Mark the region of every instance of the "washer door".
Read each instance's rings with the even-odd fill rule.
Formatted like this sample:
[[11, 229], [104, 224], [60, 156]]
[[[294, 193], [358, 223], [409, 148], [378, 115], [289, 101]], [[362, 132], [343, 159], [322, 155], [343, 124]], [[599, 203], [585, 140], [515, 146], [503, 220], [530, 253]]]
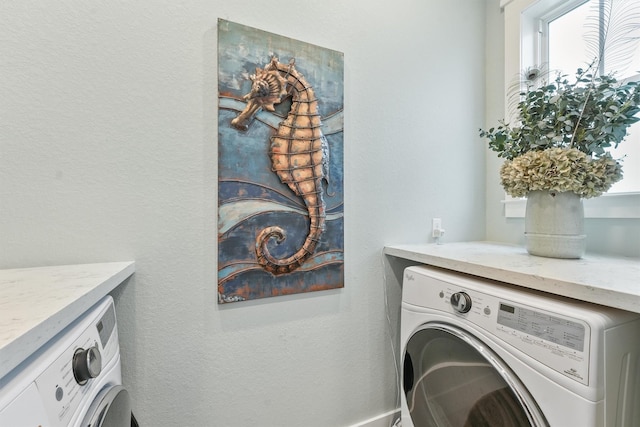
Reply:
[[84, 427], [130, 427], [132, 424], [132, 416], [130, 398], [126, 389], [120, 385], [114, 386], [106, 387], [99, 393], [89, 409], [81, 426]]
[[485, 345], [470, 334], [454, 326], [441, 323], [427, 323], [409, 339], [404, 356], [403, 387], [410, 416], [415, 427], [541, 427], [549, 426], [537, 405], [524, 386], [503, 361]]

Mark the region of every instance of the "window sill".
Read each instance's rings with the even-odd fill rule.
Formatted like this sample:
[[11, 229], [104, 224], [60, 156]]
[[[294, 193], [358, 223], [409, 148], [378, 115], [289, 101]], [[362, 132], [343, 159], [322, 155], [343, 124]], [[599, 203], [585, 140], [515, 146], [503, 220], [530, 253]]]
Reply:
[[[585, 218], [617, 218], [636, 219], [640, 218], [640, 193], [628, 193], [606, 194], [599, 197], [584, 200], [584, 204]], [[526, 207], [526, 198], [518, 199], [508, 198], [502, 201], [505, 206], [505, 217], [510, 218], [524, 218]]]

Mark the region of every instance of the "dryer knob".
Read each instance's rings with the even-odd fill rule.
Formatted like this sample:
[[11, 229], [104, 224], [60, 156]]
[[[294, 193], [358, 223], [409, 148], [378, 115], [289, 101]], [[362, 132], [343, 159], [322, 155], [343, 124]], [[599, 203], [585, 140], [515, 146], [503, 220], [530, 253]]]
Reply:
[[467, 293], [463, 292], [456, 292], [451, 295], [450, 302], [454, 309], [456, 311], [460, 313], [465, 313], [469, 312], [472, 306], [472, 302], [471, 298]]
[[76, 350], [73, 357], [72, 368], [76, 380], [79, 385], [85, 385], [89, 379], [97, 377], [100, 373], [102, 368], [101, 354], [97, 345], [86, 349], [80, 348]]

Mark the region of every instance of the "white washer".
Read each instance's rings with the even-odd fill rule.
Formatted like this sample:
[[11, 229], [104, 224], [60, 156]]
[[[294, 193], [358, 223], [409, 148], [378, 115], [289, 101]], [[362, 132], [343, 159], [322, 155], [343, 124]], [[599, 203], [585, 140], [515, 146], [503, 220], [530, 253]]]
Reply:
[[640, 427], [640, 315], [564, 298], [435, 268], [421, 266], [408, 268], [404, 271], [401, 317], [401, 347], [403, 351], [402, 399], [401, 410], [403, 427], [551, 426], [556, 427]]
[[81, 426], [102, 427], [126, 427], [137, 424], [133, 417], [128, 393], [122, 386], [118, 334], [113, 300], [109, 295], [67, 327], [43, 347], [0, 380], [0, 427], [77, 427]]

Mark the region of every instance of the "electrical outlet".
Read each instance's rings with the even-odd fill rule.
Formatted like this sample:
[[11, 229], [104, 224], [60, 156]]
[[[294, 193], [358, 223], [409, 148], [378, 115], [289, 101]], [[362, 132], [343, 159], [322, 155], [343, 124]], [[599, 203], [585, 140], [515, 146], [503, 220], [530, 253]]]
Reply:
[[441, 218], [432, 218], [432, 237], [437, 238], [441, 236], [442, 226], [442, 222]]

